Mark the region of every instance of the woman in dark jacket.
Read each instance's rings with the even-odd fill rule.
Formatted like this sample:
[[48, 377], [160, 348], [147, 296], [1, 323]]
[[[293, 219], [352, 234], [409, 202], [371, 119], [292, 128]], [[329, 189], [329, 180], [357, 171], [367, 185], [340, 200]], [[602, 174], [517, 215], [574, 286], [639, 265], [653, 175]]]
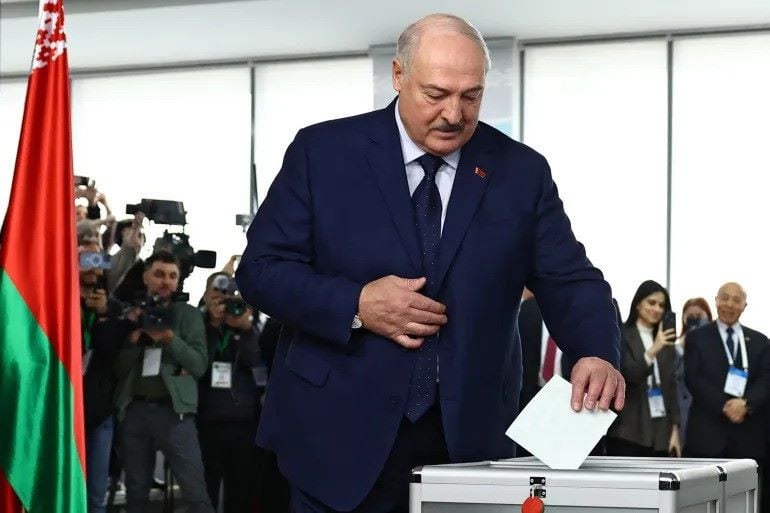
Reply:
[[692, 397], [686, 385], [684, 373], [684, 353], [686, 345], [686, 334], [691, 331], [712, 321], [713, 319], [711, 311], [707, 301], [701, 297], [687, 299], [682, 309], [682, 327], [680, 333], [679, 342], [676, 347], [678, 355], [677, 362], [677, 377], [678, 397], [680, 412], [680, 436], [682, 447], [686, 444], [685, 436], [689, 414], [689, 409], [692, 402]]
[[674, 347], [676, 336], [676, 328], [663, 331], [661, 321], [664, 313], [672, 311], [667, 290], [655, 281], [647, 280], [640, 285], [633, 299], [629, 315], [622, 328], [622, 356], [621, 371], [627, 383], [626, 404], [607, 435], [607, 453], [613, 456], [639, 456], [644, 457], [673, 455], [681, 456], [681, 446], [678, 428], [679, 422], [679, 407], [677, 397], [676, 366], [676, 353]]

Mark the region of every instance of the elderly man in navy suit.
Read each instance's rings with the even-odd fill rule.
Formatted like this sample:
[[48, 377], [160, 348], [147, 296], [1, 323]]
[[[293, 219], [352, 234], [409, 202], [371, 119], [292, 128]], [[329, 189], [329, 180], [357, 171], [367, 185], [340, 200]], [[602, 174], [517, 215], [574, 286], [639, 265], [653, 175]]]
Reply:
[[762, 512], [770, 513], [770, 481], [767, 474], [766, 408], [770, 399], [770, 349], [767, 336], [742, 324], [740, 318], [747, 305], [747, 293], [739, 283], [729, 282], [720, 287], [716, 297], [717, 320], [688, 333], [685, 354], [685, 379], [692, 397], [686, 438], [685, 455], [690, 457], [713, 458], [751, 458], [758, 461], [763, 475]]
[[284, 323], [263, 410], [257, 441], [277, 454], [279, 465], [291, 485], [294, 512], [407, 512], [409, 470], [418, 465], [511, 457], [515, 444], [503, 434], [516, 415], [521, 376], [521, 352], [516, 325], [519, 299], [525, 283], [537, 296], [542, 313], [562, 349], [579, 359], [572, 374], [572, 408], [623, 408], [625, 382], [615, 367], [619, 357], [619, 335], [609, 287], [574, 236], [544, 157], [478, 120], [490, 56], [480, 33], [466, 21], [451, 15], [430, 15], [408, 26], [399, 39], [391, 75], [398, 97], [383, 110], [311, 126], [300, 131], [286, 152], [283, 166], [248, 231], [248, 244], [236, 277], [245, 300]]

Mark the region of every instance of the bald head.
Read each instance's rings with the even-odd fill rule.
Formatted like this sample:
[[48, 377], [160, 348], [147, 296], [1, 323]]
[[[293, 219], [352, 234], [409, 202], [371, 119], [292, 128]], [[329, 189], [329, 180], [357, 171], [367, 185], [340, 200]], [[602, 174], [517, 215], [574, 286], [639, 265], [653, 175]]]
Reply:
[[719, 320], [728, 325], [732, 325], [738, 322], [747, 305], [747, 296], [746, 292], [742, 286], [735, 282], [728, 282], [720, 287], [716, 299], [717, 314]]
[[744, 288], [740, 284], [736, 282], [727, 282], [721, 286], [718, 292], [718, 295], [723, 293], [728, 294], [737, 294], [741, 296], [745, 300], [747, 299], [747, 295]]
[[423, 36], [427, 34], [452, 34], [466, 36], [483, 52], [484, 66], [484, 73], [488, 72], [491, 66], [491, 61], [488, 48], [480, 32], [472, 25], [462, 18], [448, 14], [432, 14], [424, 17], [411, 24], [403, 31], [398, 40], [396, 58], [405, 74], [409, 74], [414, 55]]

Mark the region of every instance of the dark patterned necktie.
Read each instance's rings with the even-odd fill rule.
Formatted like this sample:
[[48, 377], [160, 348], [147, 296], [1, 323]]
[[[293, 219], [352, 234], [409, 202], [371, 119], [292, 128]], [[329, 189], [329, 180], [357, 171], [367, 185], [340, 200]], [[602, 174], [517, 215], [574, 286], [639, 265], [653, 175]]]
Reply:
[[[444, 162], [440, 157], [426, 153], [417, 159], [426, 174], [412, 195], [417, 232], [421, 243], [423, 269], [427, 282], [426, 289], [434, 291], [441, 229], [442, 203], [438, 188], [435, 182], [436, 173]], [[410, 421], [415, 422], [428, 410], [435, 401], [437, 374], [437, 337], [433, 336], [425, 339], [419, 351], [416, 365], [413, 372], [407, 404], [406, 415]]]
[[740, 352], [736, 350], [735, 341], [733, 337], [734, 330], [732, 327], [728, 327], [726, 331], [727, 333], [726, 339], [726, 343], [728, 350], [733, 357], [734, 360], [733, 365], [734, 367], [739, 368], [742, 364], [742, 356]]

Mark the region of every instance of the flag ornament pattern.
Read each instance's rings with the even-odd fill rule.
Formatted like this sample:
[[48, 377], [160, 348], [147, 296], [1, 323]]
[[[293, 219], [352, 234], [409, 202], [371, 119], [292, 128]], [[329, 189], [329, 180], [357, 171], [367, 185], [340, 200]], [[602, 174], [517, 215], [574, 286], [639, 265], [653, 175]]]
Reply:
[[0, 234], [0, 503], [1, 513], [16, 513], [23, 508], [30, 513], [86, 513], [85, 452], [83, 417], [78, 270], [75, 245], [69, 80], [62, 0], [41, 0], [40, 13], [10, 198]]
[[33, 70], [41, 68], [63, 55], [66, 47], [66, 36], [64, 30], [64, 19], [62, 9], [62, 5], [60, 0], [45, 0], [41, 8], [40, 25], [38, 29], [32, 67]]

